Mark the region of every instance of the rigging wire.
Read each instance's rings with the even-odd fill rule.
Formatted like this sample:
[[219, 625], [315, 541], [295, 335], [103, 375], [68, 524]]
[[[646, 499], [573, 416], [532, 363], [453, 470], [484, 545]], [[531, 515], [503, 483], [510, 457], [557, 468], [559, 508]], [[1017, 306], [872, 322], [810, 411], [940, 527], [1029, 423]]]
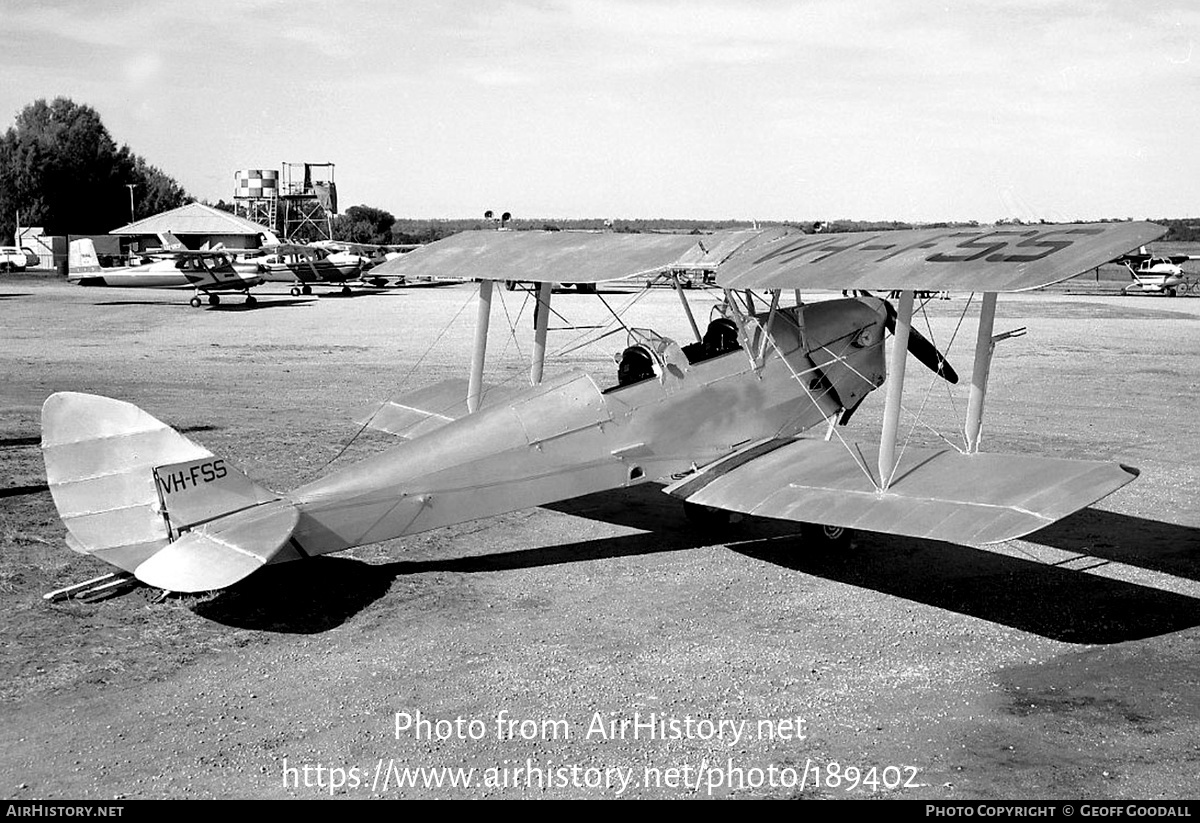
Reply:
[[[453, 315], [418, 359], [399, 382], [397, 389], [388, 398], [394, 397], [413, 375], [453, 324], [472, 301], [474, 295], [471, 295]], [[386, 403], [386, 400], [361, 424], [357, 430], [342, 446], [334, 456], [313, 473], [310, 477], [325, 470], [330, 465], [341, 457], [357, 440], [370, 425]]]

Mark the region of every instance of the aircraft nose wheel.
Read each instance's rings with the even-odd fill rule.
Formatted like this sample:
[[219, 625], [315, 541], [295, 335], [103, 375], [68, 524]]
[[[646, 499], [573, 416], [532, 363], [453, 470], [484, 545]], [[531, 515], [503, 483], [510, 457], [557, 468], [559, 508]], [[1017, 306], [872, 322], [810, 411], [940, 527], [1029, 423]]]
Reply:
[[824, 551], [840, 551], [849, 549], [854, 535], [854, 530], [846, 528], [812, 523], [801, 523], [801, 535], [805, 546]]
[[341, 290], [341, 294], [347, 295], [351, 294], [351, 287], [344, 285]]
[[300, 296], [301, 292], [300, 288], [296, 287], [292, 287], [290, 290], [290, 294], [293, 296]]
[[247, 295], [246, 298], [245, 304], [249, 306], [253, 306], [257, 304], [257, 299], [252, 295]]
[[194, 308], [198, 308], [202, 305], [202, 301], [198, 296], [194, 296], [189, 301], [190, 305]]

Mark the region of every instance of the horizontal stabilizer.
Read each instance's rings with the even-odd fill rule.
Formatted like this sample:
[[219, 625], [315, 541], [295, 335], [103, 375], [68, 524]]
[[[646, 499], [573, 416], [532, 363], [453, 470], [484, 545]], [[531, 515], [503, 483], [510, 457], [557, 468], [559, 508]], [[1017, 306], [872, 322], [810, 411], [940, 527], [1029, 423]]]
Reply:
[[135, 571], [136, 578], [149, 585], [174, 592], [197, 592], [221, 589], [239, 581], [267, 563], [286, 546], [299, 518], [298, 511], [286, 500], [277, 500], [213, 520], [187, 533], [139, 565]]
[[[354, 420], [359, 425], [407, 439], [412, 439], [428, 433], [468, 414], [466, 399], [469, 381], [465, 379], [449, 379], [388, 400], [373, 406]], [[485, 384], [482, 389], [485, 406], [489, 397], [494, 398], [494, 387]]]
[[1003, 454], [963, 454], [950, 450], [905, 448], [889, 489], [882, 493], [867, 471], [875, 471], [877, 448], [852, 445], [859, 460], [840, 442], [801, 439], [771, 441], [742, 450], [667, 487], [666, 492], [695, 504], [761, 516], [967, 544], [1001, 542], [1026, 535], [1099, 500], [1136, 478], [1137, 470], [1113, 463]]

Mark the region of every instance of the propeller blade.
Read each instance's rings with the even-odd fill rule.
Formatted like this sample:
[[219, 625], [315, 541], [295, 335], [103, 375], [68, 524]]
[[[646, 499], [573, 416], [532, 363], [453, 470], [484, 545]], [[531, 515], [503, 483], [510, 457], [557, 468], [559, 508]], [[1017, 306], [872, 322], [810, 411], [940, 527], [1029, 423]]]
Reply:
[[[959, 379], [955, 370], [930, 341], [922, 335], [914, 328], [910, 327], [908, 342], [908, 351], [920, 362], [936, 374], [952, 384], [957, 384]], [[886, 326], [894, 336], [896, 331], [897, 311], [889, 301], [883, 301], [887, 311]]]

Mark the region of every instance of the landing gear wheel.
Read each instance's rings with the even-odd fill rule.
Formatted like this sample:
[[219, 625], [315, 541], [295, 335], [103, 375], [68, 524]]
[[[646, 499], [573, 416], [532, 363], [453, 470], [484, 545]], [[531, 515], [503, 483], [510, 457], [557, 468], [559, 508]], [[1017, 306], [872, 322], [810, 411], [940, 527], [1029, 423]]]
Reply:
[[300, 290], [303, 295], [312, 295], [312, 289], [310, 285], [304, 284]]
[[731, 512], [724, 510], [684, 501], [683, 506], [685, 516], [692, 525], [702, 528], [718, 528], [726, 526], [730, 523]]
[[189, 302], [191, 306], [195, 308], [198, 308], [203, 304], [199, 296], [193, 296]]
[[852, 529], [821, 524], [807, 523], [801, 523], [801, 534], [806, 545], [823, 551], [840, 551], [849, 550], [854, 533]]
[[300, 288], [296, 287], [292, 287], [290, 290], [290, 294], [293, 296], [300, 296], [301, 292]]
[[257, 304], [257, 300], [255, 296], [247, 294], [245, 304], [249, 306], [253, 306]]
[[1176, 289], [1172, 288], [1168, 288], [1170, 289], [1167, 289], [1167, 296], [1172, 298], [1176, 296], [1177, 294]]
[[220, 296], [217, 294], [210, 294], [208, 297], [208, 302], [210, 306], [215, 306], [220, 304]]
[[344, 285], [341, 290], [341, 295], [351, 295], [351, 289], [348, 285]]

